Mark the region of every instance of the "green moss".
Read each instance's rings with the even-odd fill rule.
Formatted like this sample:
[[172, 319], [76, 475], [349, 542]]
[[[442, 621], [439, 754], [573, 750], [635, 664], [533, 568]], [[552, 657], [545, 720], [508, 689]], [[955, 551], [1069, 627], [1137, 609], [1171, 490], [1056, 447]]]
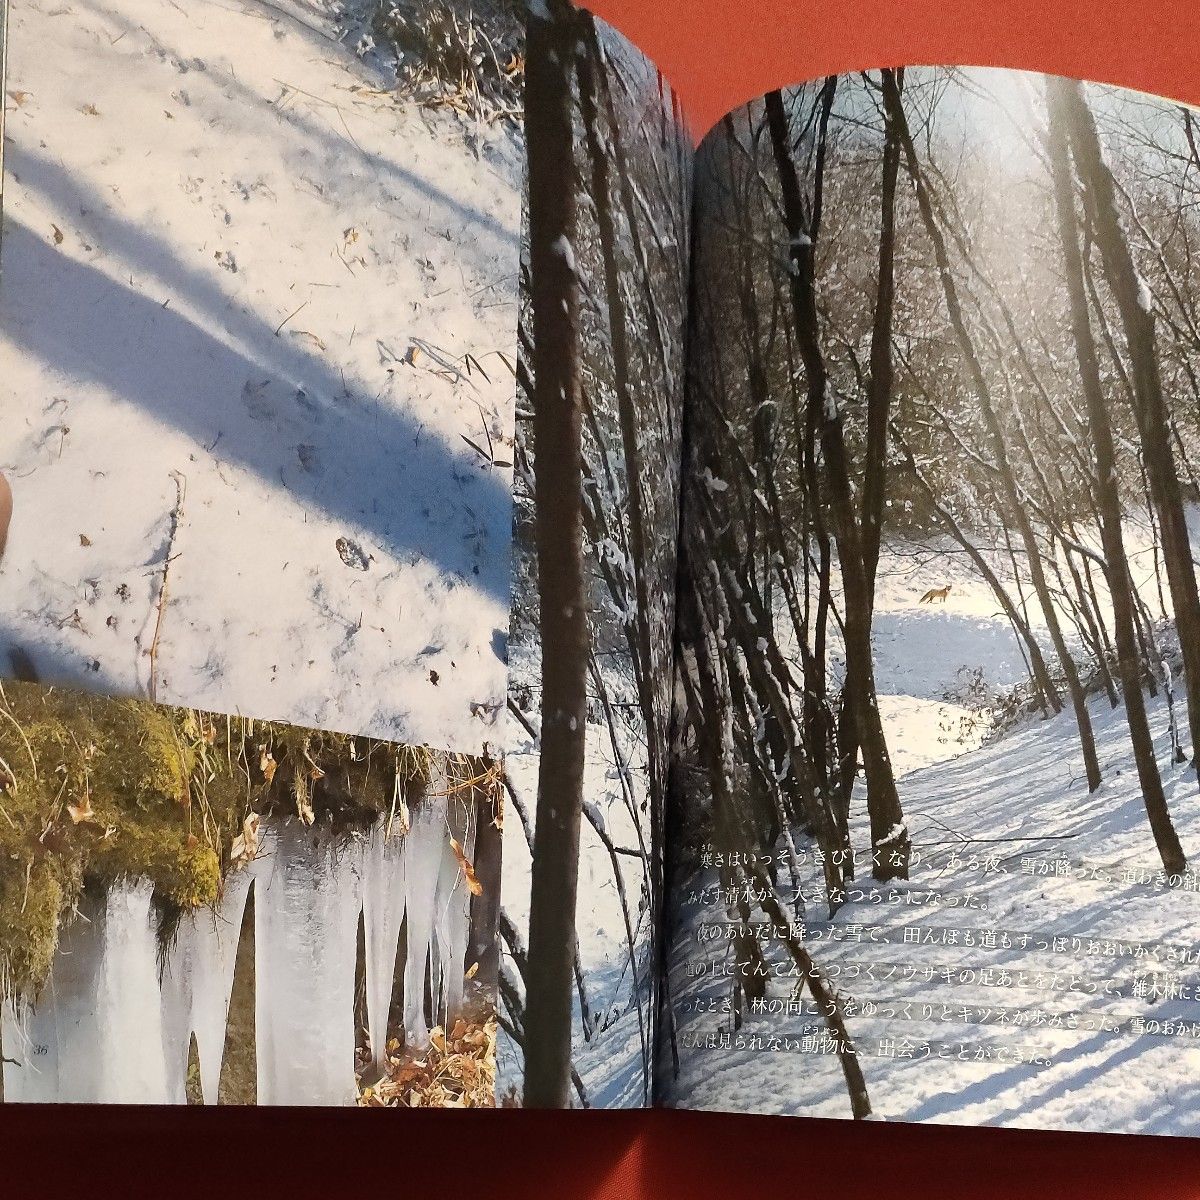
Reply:
[[20, 683], [6, 683], [0, 691], [0, 992], [35, 993], [47, 975], [63, 916], [74, 907], [86, 883], [102, 888], [119, 879], [145, 877], [152, 882], [161, 911], [171, 914], [217, 902], [233, 844], [248, 814], [295, 815], [342, 830], [366, 827], [393, 806], [400, 792], [431, 779], [433, 753], [345, 735]]
[[21, 869], [18, 862], [8, 859], [0, 870], [0, 994], [6, 983], [15, 991], [33, 991], [48, 974], [58, 937], [58, 925], [64, 897], [63, 887], [52, 866], [48, 862], [28, 863], [28, 870]]

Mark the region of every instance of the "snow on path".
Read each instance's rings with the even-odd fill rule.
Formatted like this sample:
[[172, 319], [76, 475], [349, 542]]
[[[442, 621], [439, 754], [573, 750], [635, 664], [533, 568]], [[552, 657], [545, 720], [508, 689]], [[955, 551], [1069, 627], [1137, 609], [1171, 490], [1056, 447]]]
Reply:
[[[380, 91], [381, 81], [334, 37], [333, 6], [314, 0], [282, 7], [254, 1], [21, 0], [10, 14], [0, 340], [5, 420], [0, 426], [0, 467], [13, 481], [17, 514], [0, 583], [0, 674], [12, 644], [25, 650], [46, 680], [148, 695], [167, 701], [464, 750], [497, 741], [493, 715], [504, 698], [511, 508], [508, 462], [513, 422], [511, 361], [515, 340], [521, 177], [520, 138], [499, 126], [478, 130]], [[167, 560], [167, 601], [152, 655]]]
[[[936, 696], [962, 660], [996, 679], [1003, 644], [965, 578], [958, 580], [946, 609], [915, 605], [922, 589], [943, 584], [941, 577], [913, 586], [899, 573], [882, 579], [876, 656], [882, 686], [894, 690], [880, 699], [918, 861], [910, 882], [879, 886], [896, 897], [877, 901], [865, 868], [848, 903], [827, 923], [819, 874], [811, 861], [804, 863], [810, 948], [842, 995], [876, 1116], [894, 1120], [1179, 1134], [1200, 1134], [1200, 1003], [1176, 995], [1176, 984], [1200, 989], [1200, 965], [1171, 963], [1167, 949], [1199, 955], [1200, 894], [1190, 873], [1181, 889], [1165, 888], [1130, 757], [1124, 711], [1098, 696], [1090, 705], [1105, 782], [1088, 796], [1072, 714], [1026, 722], [986, 745], [941, 743], [908, 717]], [[673, 1103], [716, 1109], [847, 1117], [849, 1106], [837, 1057], [794, 1048], [822, 1020], [813, 1014], [750, 1015], [740, 1033], [794, 1037], [792, 1050], [684, 1049], [682, 1079], [666, 1087]], [[725, 921], [723, 908], [688, 908], [670, 956], [682, 1038], [728, 1026], [729, 979], [694, 973], [696, 962], [720, 965], [725, 948], [695, 944], [701, 921]], [[1176, 826], [1189, 857], [1200, 857], [1200, 796], [1193, 771], [1170, 763], [1166, 709], [1162, 699], [1149, 701], [1158, 758]], [[1039, 1062], [975, 1061], [980, 1046], [1034, 1051]], [[905, 925], [942, 937], [959, 930], [957, 945], [906, 943]], [[768, 997], [786, 1001], [795, 980], [780, 978], [769, 983]], [[1114, 943], [1148, 943], [1159, 953], [1112, 953]], [[1039, 948], [1036, 937], [1080, 937], [1075, 946]], [[855, 814], [854, 845], [870, 844], [864, 812]], [[938, 1045], [968, 1045], [967, 1057], [936, 1058]], [[882, 927], [886, 942], [861, 941], [856, 929]], [[907, 1059], [880, 1055], [903, 1041], [914, 1049]], [[986, 945], [989, 930], [1008, 932], [1009, 944]], [[688, 882], [689, 889], [716, 883], [711, 870]], [[1093, 1028], [1104, 1021], [1124, 1023], [1122, 1033]], [[942, 624], [946, 636], [917, 636]], [[1016, 935], [1027, 933], [1036, 940], [1022, 949]], [[923, 1043], [933, 1043], [935, 1057], [923, 1060]], [[967, 972], [956, 979], [941, 974], [942, 967]], [[980, 633], [974, 652], [965, 630]], [[1046, 990], [1055, 975], [1068, 986]]]

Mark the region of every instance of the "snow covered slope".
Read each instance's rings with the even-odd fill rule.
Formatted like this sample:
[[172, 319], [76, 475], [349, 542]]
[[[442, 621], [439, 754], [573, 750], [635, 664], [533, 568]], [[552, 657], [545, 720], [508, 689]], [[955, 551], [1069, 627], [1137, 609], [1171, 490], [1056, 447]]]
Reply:
[[10, 16], [0, 340], [5, 420], [0, 426], [0, 467], [13, 481], [17, 514], [0, 580], [0, 676], [15, 645], [46, 680], [469, 751], [497, 738], [492, 724], [505, 687], [513, 377], [508, 368], [515, 341], [521, 166], [519, 136], [501, 125], [477, 127], [394, 96], [337, 36], [337, 4], [245, 1], [22, 0]]
[[[1105, 782], [1089, 796], [1074, 721], [1069, 711], [1049, 720], [1031, 718], [990, 742], [938, 737], [936, 725], [897, 719], [938, 697], [963, 664], [982, 668], [990, 683], [1015, 682], [1024, 672], [1005, 620], [939, 551], [926, 548], [920, 571], [907, 575], [894, 548], [882, 561], [875, 638], [881, 701], [915, 853], [911, 881], [875, 885], [864, 868], [832, 922], [826, 921], [821, 876], [810, 854], [803, 865], [808, 947], [842, 998], [876, 1117], [895, 1120], [1194, 1135], [1199, 1132], [1200, 1016], [1196, 932], [1200, 925], [1200, 879], [1190, 870], [1179, 887], [1166, 886], [1129, 754], [1125, 713], [1097, 695], [1090, 705]], [[708, 1108], [843, 1117], [851, 1114], [837, 1057], [820, 1049], [821, 1016], [811, 1012], [748, 1016], [741, 1037], [781, 1038], [778, 1048], [686, 1049], [681, 1079], [667, 1085], [673, 1102]], [[726, 961], [727, 943], [696, 944], [700, 923], [726, 921], [718, 904], [687, 906], [670, 956], [681, 1040], [726, 1027], [730, 978], [712, 974]], [[1200, 862], [1200, 795], [1192, 768], [1171, 765], [1166, 703], [1161, 697], [1147, 704], [1171, 812], [1189, 859]], [[921, 592], [955, 579], [946, 607], [917, 606]], [[787, 1002], [796, 980], [784, 976], [768, 983], [768, 1001]], [[870, 844], [861, 796], [855, 801], [854, 845]], [[714, 870], [688, 881], [688, 891], [717, 882]], [[776, 947], [769, 957], [783, 969], [788, 962]]]

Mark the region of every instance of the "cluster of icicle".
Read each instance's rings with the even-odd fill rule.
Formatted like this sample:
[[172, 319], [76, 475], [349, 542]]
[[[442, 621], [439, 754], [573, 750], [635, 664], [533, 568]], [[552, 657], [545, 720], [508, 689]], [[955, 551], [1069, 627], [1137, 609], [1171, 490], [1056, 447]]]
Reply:
[[363, 837], [338, 836], [305, 827], [294, 819], [265, 825], [256, 859], [228, 875], [218, 907], [186, 914], [164, 955], [156, 933], [157, 915], [147, 880], [118, 883], [101, 898], [83, 898], [79, 915], [64, 928], [48, 981], [34, 1004], [11, 998], [3, 1003], [4, 1084], [6, 1102], [183, 1103], [191, 1038], [195, 1036], [204, 1101], [216, 1103], [239, 936], [250, 888], [254, 887], [256, 1071], [258, 1104], [351, 1105], [356, 1099], [354, 999], [359, 917], [363, 918], [369, 1039], [376, 1068], [383, 1065], [400, 932], [407, 919], [403, 1016], [406, 1045], [423, 1046], [429, 1037], [425, 1003], [427, 971], [437, 1019], [454, 1018], [462, 1007], [471, 897], [449, 838], [473, 854], [474, 808], [453, 798], [415, 803], [408, 832], [389, 834], [382, 819]]

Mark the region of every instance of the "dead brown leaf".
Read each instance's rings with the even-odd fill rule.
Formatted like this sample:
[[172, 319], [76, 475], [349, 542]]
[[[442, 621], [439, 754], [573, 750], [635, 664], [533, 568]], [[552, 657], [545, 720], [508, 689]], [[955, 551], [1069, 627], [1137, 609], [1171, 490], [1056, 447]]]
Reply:
[[477, 877], [472, 864], [466, 855], [457, 839], [450, 837], [450, 846], [463, 873], [468, 889], [472, 895], [478, 896], [482, 894], [483, 888]]
[[429, 1046], [418, 1056], [404, 1057], [404, 1049], [391, 1042], [388, 1047], [388, 1069], [379, 1081], [363, 1089], [358, 1100], [360, 1105], [370, 1107], [474, 1108], [495, 1106], [495, 1050], [497, 1023], [493, 1016], [482, 1023], [471, 1023], [458, 1018], [449, 1034], [441, 1026], [431, 1031]]
[[79, 805], [67, 804], [67, 811], [74, 825], [89, 822], [94, 822], [97, 818], [92, 806], [90, 796], [86, 796]]
[[236, 868], [244, 864], [251, 862], [257, 857], [259, 846], [259, 836], [260, 816], [256, 813], [251, 813], [244, 819], [242, 832], [234, 839], [231, 849], [231, 867]]

